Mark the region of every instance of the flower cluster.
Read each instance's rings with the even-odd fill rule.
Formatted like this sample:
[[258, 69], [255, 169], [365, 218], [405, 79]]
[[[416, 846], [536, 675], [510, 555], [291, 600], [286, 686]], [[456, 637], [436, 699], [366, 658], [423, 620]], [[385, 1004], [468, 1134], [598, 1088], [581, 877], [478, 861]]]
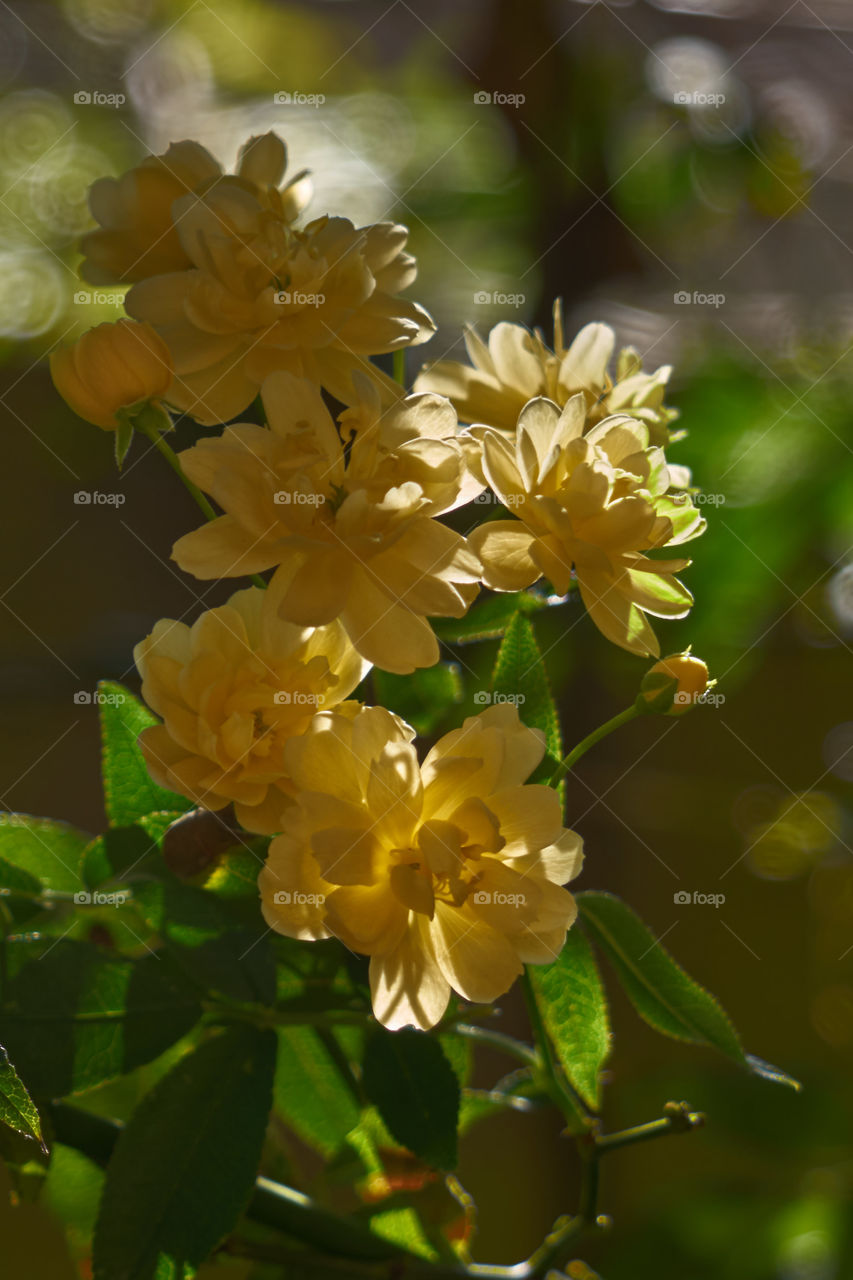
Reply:
[[[359, 228], [342, 216], [301, 219], [311, 188], [304, 172], [285, 182], [285, 144], [271, 133], [247, 142], [231, 175], [199, 144], [184, 141], [91, 189], [91, 208], [99, 227], [85, 237], [83, 275], [91, 283], [126, 282], [128, 319], [97, 328], [51, 359], [55, 383], [74, 411], [117, 437], [119, 462], [136, 428], [170, 459], [209, 519], [177, 540], [172, 556], [182, 570], [204, 580], [253, 576], [256, 582], [192, 623], [163, 618], [134, 651], [144, 697], [162, 722], [144, 730], [139, 743], [154, 780], [212, 811], [232, 807], [246, 831], [274, 836], [259, 883], [264, 917], [279, 932], [306, 940], [333, 937], [369, 959], [375, 1015], [388, 1027], [432, 1027], [443, 1017], [452, 991], [471, 1001], [490, 1001], [508, 989], [525, 964], [549, 962], [557, 956], [577, 911], [565, 885], [581, 866], [581, 838], [564, 828], [557, 790], [526, 782], [545, 755], [544, 735], [523, 723], [515, 706], [495, 704], [444, 736], [419, 764], [412, 729], [391, 712], [352, 697], [371, 666], [402, 675], [435, 665], [440, 649], [430, 619], [463, 618], [481, 587], [515, 593], [544, 577], [561, 596], [576, 586], [593, 622], [612, 642], [641, 656], [660, 652], [647, 616], [683, 617], [693, 600], [675, 576], [690, 562], [655, 554], [696, 537], [705, 528], [679, 471], [663, 455], [674, 411], [663, 404], [669, 369], [644, 374], [637, 352], [625, 348], [610, 371], [616, 337], [606, 325], [588, 324], [567, 347], [560, 304], [555, 304], [553, 349], [522, 325], [498, 324], [485, 343], [472, 330], [467, 337], [471, 366], [441, 360], [423, 371], [409, 396], [371, 358], [426, 341], [435, 329], [426, 311], [399, 296], [416, 278], [404, 228], [388, 222]], [[487, 484], [512, 518], [485, 520], [465, 537], [442, 518], [479, 495]], [[218, 429], [175, 456], [162, 434], [172, 424], [164, 405]]]
[[491, 521], [475, 530], [470, 541], [482, 559], [484, 582], [498, 590], [521, 590], [545, 575], [560, 594], [568, 592], [574, 574], [589, 614], [603, 634], [617, 644], [640, 655], [659, 654], [658, 641], [644, 614], [682, 618], [692, 605], [692, 596], [673, 575], [690, 564], [687, 559], [656, 560], [646, 552], [680, 544], [701, 534], [706, 524], [686, 494], [669, 495], [670, 479], [662, 449], [650, 446], [647, 425], [632, 417], [613, 414], [586, 431], [585, 400], [579, 392], [562, 409], [546, 398], [533, 399], [522, 410], [514, 440], [493, 428], [472, 429], [483, 444], [482, 466], [492, 488], [519, 519]]
[[678, 414], [663, 403], [671, 368], [665, 365], [653, 373], [644, 373], [640, 355], [630, 346], [619, 351], [614, 377], [608, 373], [616, 341], [612, 328], [599, 322], [586, 325], [566, 348], [561, 301], [555, 301], [553, 313], [554, 338], [551, 350], [538, 330], [532, 332], [519, 324], [499, 323], [491, 332], [485, 344], [473, 328], [464, 335], [471, 365], [445, 360], [425, 367], [416, 382], [416, 388], [446, 395], [454, 404], [462, 422], [488, 425], [513, 435], [520, 412], [529, 400], [544, 396], [562, 408], [573, 395], [582, 394], [588, 427], [615, 413], [627, 413], [646, 424], [653, 444], [664, 445], [671, 439], [668, 425]]

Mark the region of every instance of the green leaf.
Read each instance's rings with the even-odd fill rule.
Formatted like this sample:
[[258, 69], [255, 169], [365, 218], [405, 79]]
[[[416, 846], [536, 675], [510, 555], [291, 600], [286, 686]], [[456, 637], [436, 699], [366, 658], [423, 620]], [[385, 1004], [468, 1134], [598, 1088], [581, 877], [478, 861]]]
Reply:
[[124, 411], [119, 410], [116, 416], [118, 426], [114, 434], [115, 458], [117, 466], [120, 471], [133, 439], [133, 423]]
[[115, 682], [103, 681], [98, 684], [102, 746], [102, 769], [106, 811], [111, 826], [130, 826], [143, 816], [157, 810], [184, 812], [193, 805], [184, 797], [158, 786], [151, 778], [136, 740], [143, 729], [159, 723], [147, 707], [122, 685]]
[[[536, 639], [532, 623], [524, 614], [517, 613], [508, 627], [499, 649], [492, 679], [493, 700], [501, 698], [516, 703], [520, 717], [526, 725], [543, 730], [545, 735], [547, 758], [543, 763], [544, 777], [548, 777], [562, 756], [562, 742], [557, 711], [550, 689], [544, 663]], [[530, 780], [539, 781], [539, 771]]]
[[276, 1034], [241, 1023], [223, 1031], [185, 1056], [144, 1098], [119, 1137], [108, 1169], [94, 1241], [93, 1266], [95, 1280], [151, 1280], [156, 1275], [181, 1274], [181, 1267], [197, 1267], [233, 1228], [253, 1191], [270, 1108], [276, 1049]]
[[548, 607], [548, 599], [535, 591], [514, 593], [497, 593], [475, 603], [462, 619], [433, 619], [432, 624], [439, 639], [446, 643], [464, 644], [501, 638], [519, 613], [526, 614], [535, 612]]
[[439, 1042], [446, 1057], [453, 1069], [462, 1088], [468, 1084], [473, 1073], [474, 1059], [473, 1044], [471, 1039], [449, 1032], [439, 1036]]
[[276, 996], [276, 974], [274, 956], [268, 939], [264, 934], [249, 930], [232, 928], [219, 937], [210, 939], [191, 947], [174, 947], [172, 952], [178, 965], [191, 980], [212, 992], [240, 1002], [271, 1004]]
[[225, 898], [177, 879], [164, 866], [158, 879], [133, 885], [134, 905], [151, 930], [169, 943], [171, 952], [182, 969], [197, 984], [241, 1001], [271, 1003], [276, 997], [275, 963], [270, 939], [259, 913], [256, 897]]
[[461, 701], [463, 688], [459, 666], [454, 663], [439, 663], [432, 667], [418, 670], [405, 677], [374, 668], [372, 674], [376, 700], [379, 704], [393, 711], [414, 727], [419, 735], [427, 735], [433, 732], [447, 716], [451, 707]]
[[459, 1082], [437, 1039], [411, 1028], [394, 1032], [378, 1030], [368, 1039], [363, 1066], [363, 1082], [366, 1094], [375, 1105], [393, 1137], [416, 1155], [438, 1169], [452, 1170], [457, 1162], [457, 1129], [460, 1095]]
[[195, 991], [158, 956], [151, 955], [137, 961], [119, 959], [89, 944], [65, 940], [52, 944], [40, 958], [28, 961], [9, 983], [6, 1006], [0, 1013], [0, 1038], [32, 1091], [54, 1098], [85, 1090], [152, 1060], [190, 1030], [202, 1012]]
[[[2, 813], [0, 817], [0, 857], [3, 865], [10, 865], [37, 881], [41, 889], [73, 893], [82, 887], [78, 871], [81, 855], [91, 837], [64, 823], [20, 814]], [[13, 876], [0, 865], [0, 886], [26, 892], [22, 887], [24, 883], [32, 883]]]
[[360, 1108], [318, 1032], [310, 1026], [293, 1026], [278, 1029], [279, 1046], [274, 1085], [274, 1104], [290, 1127], [301, 1139], [327, 1157], [334, 1155], [342, 1146], [347, 1135], [359, 1122]]
[[612, 895], [586, 891], [577, 897], [582, 920], [610, 961], [627, 994], [640, 1016], [654, 1029], [672, 1038], [716, 1048], [743, 1066], [746, 1062], [738, 1036], [718, 1001], [686, 973], [657, 941], [652, 933], [628, 906]]
[[137, 823], [127, 826], [113, 826], [92, 841], [83, 852], [81, 862], [81, 875], [86, 885], [94, 889], [108, 881], [124, 879], [132, 873], [157, 872], [162, 868], [162, 859], [159, 851], [166, 831], [175, 820], [183, 815], [179, 811], [153, 812], [141, 817]]
[[39, 1114], [37, 1109], [11, 1063], [5, 1049], [0, 1044], [0, 1121], [17, 1132], [33, 1138], [46, 1151], [43, 1139]]
[[42, 892], [42, 885], [38, 878], [23, 870], [0, 858], [0, 896], [21, 895], [29, 897], [39, 897]]
[[611, 1039], [606, 997], [593, 953], [584, 935], [577, 927], [569, 930], [563, 950], [555, 962], [547, 966], [531, 965], [529, 971], [544, 1022], [569, 1082], [586, 1103], [596, 1111], [601, 1105], [601, 1069], [609, 1053]]

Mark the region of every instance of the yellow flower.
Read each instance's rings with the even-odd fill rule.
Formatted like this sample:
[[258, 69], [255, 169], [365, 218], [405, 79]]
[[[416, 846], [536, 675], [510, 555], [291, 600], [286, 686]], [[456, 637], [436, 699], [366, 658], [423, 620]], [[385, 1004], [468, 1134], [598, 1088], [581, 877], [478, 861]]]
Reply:
[[247, 830], [264, 833], [279, 831], [292, 792], [283, 749], [289, 739], [304, 732], [319, 708], [336, 706], [352, 692], [366, 668], [336, 622], [312, 631], [279, 620], [275, 589], [251, 588], [234, 593], [226, 604], [204, 613], [191, 627], [170, 619], [162, 619], [134, 651], [145, 700], [164, 722], [143, 731], [139, 743], [154, 781], [209, 809], [218, 810], [233, 802], [238, 820]]
[[585, 401], [577, 394], [562, 409], [545, 398], [534, 399], [522, 410], [513, 444], [506, 435], [488, 428], [474, 429], [483, 442], [483, 469], [494, 491], [519, 520], [498, 520], [481, 525], [469, 538], [484, 566], [483, 580], [489, 587], [504, 591], [521, 590], [545, 575], [561, 595], [569, 591], [574, 573], [589, 615], [607, 638], [634, 653], [658, 656], [660, 646], [643, 613], [666, 617], [684, 617], [692, 604], [692, 596], [673, 575], [691, 563], [686, 559], [654, 560], [644, 552], [678, 544], [701, 534], [706, 526], [686, 494], [668, 495], [669, 475], [662, 449], [648, 446], [648, 426], [623, 414], [602, 420], [584, 435]]
[[90, 209], [100, 228], [84, 236], [80, 246], [85, 258], [80, 271], [83, 278], [94, 284], [131, 283], [161, 273], [186, 270], [193, 264], [182, 244], [173, 214], [174, 201], [191, 193], [202, 194], [217, 186], [234, 188], [249, 193], [287, 222], [295, 219], [310, 198], [311, 186], [303, 171], [279, 190], [286, 166], [286, 145], [273, 133], [249, 139], [240, 152], [236, 176], [224, 175], [220, 164], [202, 145], [188, 140], [171, 145], [164, 155], [146, 157], [141, 164], [118, 177], [98, 179], [90, 189]]
[[150, 325], [121, 319], [114, 323], [104, 323], [88, 331], [75, 343], [52, 352], [50, 356], [51, 375], [56, 388], [75, 413], [105, 430], [115, 430], [118, 425], [116, 414], [118, 410], [164, 396], [172, 381], [173, 372], [168, 348]]
[[709, 672], [705, 662], [691, 654], [689, 649], [682, 653], [671, 655], [660, 660], [651, 667], [643, 681], [641, 694], [654, 710], [659, 710], [672, 715], [682, 714], [691, 708], [716, 682], [709, 682]]
[[368, 361], [369, 356], [426, 341], [435, 330], [431, 319], [420, 306], [395, 296], [416, 278], [415, 260], [404, 251], [407, 229], [387, 222], [358, 229], [344, 217], [322, 217], [297, 230], [250, 191], [220, 182], [202, 194], [190, 194], [175, 202], [172, 216], [190, 268], [149, 277], [135, 284], [124, 301], [129, 315], [152, 322], [171, 350], [177, 375], [169, 399], [204, 424], [229, 421], [252, 402], [266, 376], [279, 368], [319, 383], [340, 401], [351, 402], [353, 372], [359, 369], [381, 386], [388, 400], [400, 396], [400, 387]]
[[388, 1028], [434, 1026], [443, 1016], [452, 988], [468, 1001], [489, 1002], [507, 991], [526, 963], [553, 962], [577, 913], [573, 897], [560, 886], [578, 874], [582, 860], [582, 839], [562, 826], [559, 796], [548, 786], [523, 784], [544, 756], [543, 734], [522, 724], [513, 705], [492, 706], [440, 740], [419, 766], [410, 728], [381, 707], [318, 714], [303, 737], [288, 744], [286, 758], [297, 793], [285, 833], [273, 840], [259, 881], [264, 917], [271, 928], [301, 940], [335, 936], [353, 951], [370, 956], [370, 979], [375, 1016]]
[[457, 419], [450, 403], [432, 395], [412, 396], [383, 413], [373, 387], [361, 380], [359, 406], [344, 417], [344, 428], [356, 435], [346, 451], [317, 386], [283, 372], [269, 376], [262, 393], [269, 426], [236, 425], [180, 454], [184, 472], [222, 507], [225, 515], [177, 540], [172, 555], [182, 569], [202, 579], [243, 575], [276, 567], [282, 617], [298, 625], [319, 625], [339, 618], [359, 654], [387, 670], [404, 673], [437, 662], [440, 650], [427, 616], [463, 616], [477, 592], [480, 565], [462, 537], [432, 518], [462, 501], [466, 479], [464, 456], [454, 437]]
[[505, 322], [492, 329], [486, 345], [472, 327], [466, 334], [466, 345], [471, 365], [445, 360], [426, 366], [415, 382], [415, 389], [446, 395], [454, 404], [462, 422], [488, 425], [513, 434], [520, 411], [529, 400], [544, 395], [562, 408], [572, 395], [583, 394], [589, 427], [615, 412], [624, 412], [646, 423], [653, 444], [666, 444], [669, 439], [668, 424], [678, 413], [662, 403], [671, 369], [665, 365], [653, 373], [643, 373], [640, 356], [631, 347], [619, 351], [614, 377], [608, 372], [615, 345], [615, 334], [609, 326], [599, 323], [585, 325], [567, 349], [564, 345], [562, 307], [559, 299], [554, 302], [554, 346], [552, 351], [545, 343], [540, 331]]

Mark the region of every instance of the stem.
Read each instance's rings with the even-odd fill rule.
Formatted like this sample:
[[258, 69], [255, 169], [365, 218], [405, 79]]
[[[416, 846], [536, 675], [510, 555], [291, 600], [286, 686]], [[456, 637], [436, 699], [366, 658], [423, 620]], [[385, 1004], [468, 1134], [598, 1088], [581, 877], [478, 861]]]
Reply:
[[178, 457], [164, 438], [160, 428], [162, 411], [157, 410], [155, 414], [143, 411], [134, 418], [133, 426], [150, 441], [165, 459], [170, 467], [180, 479], [206, 518], [211, 521], [217, 518], [215, 510], [199, 488], [185, 475]]
[[367, 1025], [369, 1015], [350, 1010], [325, 1010], [321, 1011], [299, 1010], [291, 1012], [267, 1008], [262, 1006], [243, 1006], [213, 999], [202, 1002], [204, 1012], [222, 1018], [248, 1022], [261, 1028], [273, 1028], [277, 1026], [312, 1026], [327, 1028], [335, 1024], [355, 1025], [363, 1027]]
[[393, 377], [405, 391], [406, 385], [406, 348], [399, 348], [393, 352]]
[[[166, 411], [157, 409], [152, 413], [148, 407], [133, 418], [133, 426], [152, 443], [181, 481], [208, 521], [212, 521], [218, 518], [215, 510], [203, 493], [189, 478], [183, 470], [179, 458], [165, 439], [160, 428]], [[258, 573], [249, 575], [255, 585], [265, 589], [268, 584]]]
[[454, 1029], [457, 1034], [505, 1053], [534, 1068], [540, 1068], [542, 1064], [538, 1053], [528, 1045], [504, 1033], [476, 1025], [459, 1023]]
[[667, 1113], [664, 1118], [653, 1121], [611, 1134], [599, 1136], [595, 1142], [599, 1155], [627, 1146], [659, 1138], [674, 1133], [686, 1133], [705, 1125], [705, 1116], [699, 1112], [693, 1112], [681, 1104], [668, 1103], [665, 1109]]
[[647, 713], [645, 709], [640, 707], [635, 703], [597, 728], [580, 742], [573, 749], [560, 763], [549, 781], [549, 785], [556, 786], [568, 774], [575, 764], [580, 759], [597, 743], [623, 725]]

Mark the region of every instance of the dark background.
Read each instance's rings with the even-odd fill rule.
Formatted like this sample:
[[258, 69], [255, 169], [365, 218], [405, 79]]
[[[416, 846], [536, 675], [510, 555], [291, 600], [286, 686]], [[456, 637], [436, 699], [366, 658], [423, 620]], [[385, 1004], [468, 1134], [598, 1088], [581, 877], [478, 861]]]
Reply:
[[[537, 0], [297, 4], [73, 0], [0, 9], [0, 324], [3, 359], [3, 561], [0, 626], [4, 714], [0, 742], [1, 804], [99, 829], [97, 709], [74, 700], [105, 677], [135, 681], [130, 650], [160, 616], [192, 617], [228, 592], [185, 578], [168, 560], [172, 540], [197, 522], [194, 510], [155, 457], [137, 447], [117, 479], [108, 437], [73, 418], [52, 390], [43, 357], [53, 344], [120, 313], [120, 296], [75, 304], [78, 235], [87, 228], [86, 186], [183, 137], [197, 137], [229, 165], [246, 136], [276, 127], [289, 144], [292, 169], [311, 167], [318, 187], [311, 211], [407, 222], [421, 271], [413, 291], [440, 323], [432, 343], [409, 353], [409, 371], [458, 348], [461, 324], [506, 319], [550, 328], [551, 299], [561, 294], [574, 329], [591, 318], [608, 320], [651, 366], [675, 363], [671, 397], [690, 435], [669, 451], [716, 500], [685, 579], [697, 598], [689, 619], [657, 626], [665, 653], [691, 644], [710, 666], [724, 700], [682, 720], [635, 723], [584, 759], [568, 792], [568, 821], [585, 835], [588, 857], [580, 884], [623, 894], [690, 972], [722, 998], [751, 1051], [782, 1065], [806, 1084], [797, 1096], [650, 1033], [614, 993], [615, 1045], [605, 1122], [610, 1129], [654, 1117], [668, 1098], [687, 1099], [710, 1116], [704, 1132], [608, 1156], [600, 1204], [615, 1226], [582, 1253], [605, 1280], [839, 1280], [853, 1273], [850, 1067], [853, 1053], [853, 867], [850, 844], [853, 480], [850, 420], [853, 251], [851, 236], [853, 13], [845, 0], [591, 4]], [[492, 1122], [466, 1143], [460, 1177], [480, 1203], [479, 1260], [521, 1258], [574, 1199], [575, 1165], [554, 1115]], [[604, 642], [575, 605], [563, 606], [538, 624], [569, 745], [633, 699], [644, 664]], [[726, 895], [721, 907], [673, 902], [678, 890]], [[123, 505], [74, 505], [77, 490], [122, 495]], [[275, 104], [279, 91], [325, 95], [320, 107]], [[79, 92], [124, 93], [123, 107], [74, 102]], [[475, 303], [480, 291], [524, 296], [517, 305]], [[488, 672], [492, 647], [462, 657]], [[495, 1078], [504, 1064], [484, 1057], [484, 1078]]]

